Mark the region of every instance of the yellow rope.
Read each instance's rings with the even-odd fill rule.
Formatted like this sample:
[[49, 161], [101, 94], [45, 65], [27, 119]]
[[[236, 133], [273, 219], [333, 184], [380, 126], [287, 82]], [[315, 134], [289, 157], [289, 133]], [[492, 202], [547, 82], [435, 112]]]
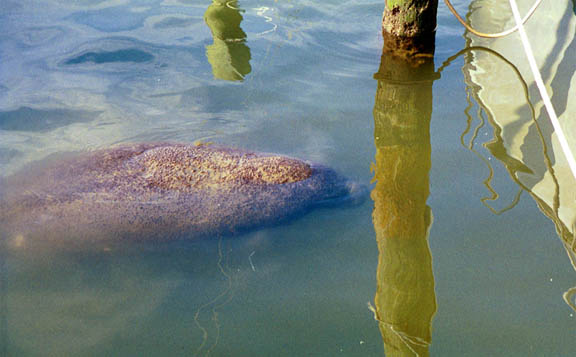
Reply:
[[[443, 0], [449, 9], [452, 13], [457, 19], [467, 30], [475, 35], [480, 37], [491, 38], [497, 38], [506, 36], [518, 30], [521, 24], [518, 24], [512, 28], [508, 30], [502, 32], [496, 33], [485, 33], [478, 31], [474, 29], [463, 20], [457, 12], [449, 0]], [[538, 7], [542, 2], [542, 0], [536, 0], [534, 4], [530, 9], [522, 21], [523, 25], [530, 18]]]

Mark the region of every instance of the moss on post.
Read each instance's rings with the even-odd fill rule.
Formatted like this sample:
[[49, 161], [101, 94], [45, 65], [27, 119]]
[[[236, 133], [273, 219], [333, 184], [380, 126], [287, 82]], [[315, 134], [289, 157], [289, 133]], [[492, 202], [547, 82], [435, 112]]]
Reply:
[[435, 31], [436, 25], [436, 17], [438, 2], [437, 0], [387, 0], [384, 12], [382, 25], [384, 31], [392, 35], [403, 37], [418, 37]]
[[385, 47], [388, 52], [398, 57], [409, 58], [433, 52], [434, 44], [438, 0], [387, 0], [383, 15], [382, 28], [384, 37]]

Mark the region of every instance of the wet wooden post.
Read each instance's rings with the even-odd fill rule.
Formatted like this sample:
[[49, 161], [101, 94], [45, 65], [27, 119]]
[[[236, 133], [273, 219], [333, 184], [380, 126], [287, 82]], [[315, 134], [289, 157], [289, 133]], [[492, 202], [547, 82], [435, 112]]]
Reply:
[[436, 19], [438, 0], [386, 0], [386, 4], [383, 16], [382, 27], [383, 31], [393, 36], [399, 37], [412, 38], [417, 37], [434, 32], [436, 27]]

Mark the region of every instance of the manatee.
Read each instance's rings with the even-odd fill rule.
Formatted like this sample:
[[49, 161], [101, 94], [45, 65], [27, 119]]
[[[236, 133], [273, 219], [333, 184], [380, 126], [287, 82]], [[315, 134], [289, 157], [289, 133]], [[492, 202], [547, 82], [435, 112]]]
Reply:
[[254, 228], [278, 223], [303, 214], [316, 207], [356, 201], [362, 196], [362, 186], [348, 180], [328, 167], [277, 154], [260, 153], [210, 144], [140, 143], [121, 145], [107, 149], [71, 154], [33, 164], [19, 172], [3, 179], [0, 203], [0, 227], [2, 235], [11, 247], [54, 246], [76, 247], [135, 241], [161, 241], [235, 235]]

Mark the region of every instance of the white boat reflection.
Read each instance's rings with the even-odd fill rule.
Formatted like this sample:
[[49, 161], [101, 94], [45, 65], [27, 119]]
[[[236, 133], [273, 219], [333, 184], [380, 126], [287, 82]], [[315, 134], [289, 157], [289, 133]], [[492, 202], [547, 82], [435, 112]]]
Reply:
[[[556, 229], [566, 248], [572, 264], [576, 270], [576, 241], [575, 237], [576, 213], [576, 179], [572, 174], [537, 89], [518, 34], [496, 39], [480, 38], [467, 32], [465, 36], [469, 47], [481, 46], [490, 49], [470, 52], [466, 57], [463, 71], [469, 92], [480, 108], [478, 119], [486, 118], [494, 129], [494, 139], [483, 144], [491, 153], [505, 165], [512, 179], [537, 202], [540, 209], [555, 225]], [[576, 152], [576, 101], [570, 99], [576, 97], [576, 38], [575, 2], [571, 0], [544, 1], [530, 20], [525, 25], [538, 65], [572, 152]], [[472, 27], [484, 32], [497, 32], [513, 27], [515, 23], [508, 2], [495, 0], [475, 0], [470, 6], [467, 19]], [[570, 289], [564, 296], [567, 303], [575, 310], [574, 299], [575, 289]], [[532, 0], [518, 1], [521, 12], [525, 13], [532, 4]], [[530, 101], [526, 97], [523, 92], [528, 92]]]

